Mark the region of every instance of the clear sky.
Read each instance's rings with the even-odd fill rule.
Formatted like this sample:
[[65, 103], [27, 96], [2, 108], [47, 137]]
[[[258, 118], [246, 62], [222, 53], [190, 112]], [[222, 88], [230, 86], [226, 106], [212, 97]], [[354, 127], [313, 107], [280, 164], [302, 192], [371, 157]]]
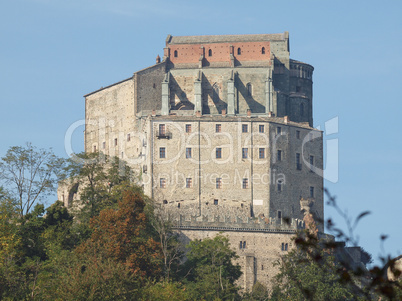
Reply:
[[[28, 141], [39, 147], [47, 148], [52, 147], [57, 155], [65, 157], [64, 137], [69, 125], [84, 118], [84, 94], [129, 77], [136, 71], [153, 64], [157, 55], [163, 56], [166, 35], [246, 34], [290, 32], [291, 58], [314, 65], [314, 124], [324, 129], [325, 122], [338, 116], [339, 131], [323, 139], [339, 139], [339, 179], [337, 183], [325, 183], [342, 208], [347, 210], [353, 218], [366, 209], [373, 213], [362, 220], [355, 231], [360, 237], [359, 243], [376, 258], [381, 252], [379, 236], [384, 233], [390, 235], [384, 244], [385, 252], [394, 255], [402, 254], [402, 128], [399, 120], [402, 109], [400, 89], [402, 85], [402, 1], [327, 1], [321, 0], [267, 1], [205, 1], [61, 0], [3, 0], [0, 8], [0, 126], [1, 130], [0, 157], [10, 146], [21, 145]], [[74, 149], [78, 152], [83, 150], [83, 127], [74, 134]], [[326, 217], [331, 217], [342, 227], [342, 220], [327, 206]]]

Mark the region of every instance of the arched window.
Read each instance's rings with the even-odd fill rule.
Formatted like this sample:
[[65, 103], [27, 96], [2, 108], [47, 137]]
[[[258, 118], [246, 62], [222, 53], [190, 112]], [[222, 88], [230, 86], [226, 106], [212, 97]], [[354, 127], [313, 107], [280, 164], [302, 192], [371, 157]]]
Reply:
[[302, 117], [304, 114], [304, 104], [302, 104], [304, 103], [300, 104], [300, 113]]
[[262, 47], [261, 53], [264, 54], [265, 54], [265, 47]]
[[212, 56], [212, 50], [210, 48], [208, 51], [208, 56]]
[[174, 52], [174, 57], [178, 57], [178, 51], [176, 49]]
[[237, 54], [240, 55], [241, 55], [241, 48], [238, 48], [237, 50]]
[[247, 89], [247, 94], [248, 96], [252, 96], [252, 87], [251, 83], [248, 83], [246, 87]]

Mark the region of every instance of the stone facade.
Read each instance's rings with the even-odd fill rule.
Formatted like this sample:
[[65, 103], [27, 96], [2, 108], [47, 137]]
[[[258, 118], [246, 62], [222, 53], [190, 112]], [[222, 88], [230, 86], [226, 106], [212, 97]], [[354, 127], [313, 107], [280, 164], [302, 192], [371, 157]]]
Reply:
[[[222, 231], [227, 235], [240, 256], [244, 275], [243, 287], [250, 288], [257, 280], [267, 285], [276, 271], [271, 264], [292, 247], [291, 237], [298, 228], [303, 227], [303, 217], [306, 212], [312, 213], [318, 220], [323, 220], [323, 155], [322, 132], [313, 128], [312, 93], [312, 66], [289, 58], [289, 33], [279, 34], [167, 37], [162, 62], [158, 56], [155, 65], [137, 72], [130, 78], [85, 95], [85, 152], [101, 152], [124, 159], [141, 177], [144, 192], [168, 210], [178, 223], [177, 228], [185, 239], [200, 239]], [[77, 196], [77, 191], [61, 186], [59, 196], [68, 206]], [[219, 227], [209, 228], [202, 223], [215, 221], [220, 218]], [[184, 229], [182, 216], [192, 216]], [[238, 226], [239, 220], [247, 220], [247, 229]], [[287, 218], [293, 222], [284, 230], [284, 222]], [[239, 248], [240, 241], [246, 241], [246, 247]], [[323, 232], [323, 224], [318, 222], [318, 230]]]

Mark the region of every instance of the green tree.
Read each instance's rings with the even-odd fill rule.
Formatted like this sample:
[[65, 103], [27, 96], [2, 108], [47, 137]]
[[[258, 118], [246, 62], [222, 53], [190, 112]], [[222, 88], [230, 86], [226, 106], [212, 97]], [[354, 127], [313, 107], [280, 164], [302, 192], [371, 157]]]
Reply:
[[37, 202], [54, 191], [57, 183], [61, 178], [61, 174], [64, 164], [64, 160], [55, 156], [51, 150], [38, 149], [28, 142], [25, 147], [17, 146], [9, 148], [5, 156], [1, 158], [0, 165], [0, 179], [4, 185], [10, 188], [11, 196], [16, 200], [21, 217], [27, 214]]
[[230, 244], [228, 238], [222, 235], [218, 235], [213, 238], [207, 238], [201, 241], [197, 240], [189, 242], [189, 251], [187, 255], [188, 260], [186, 264], [186, 270], [188, 271], [186, 285], [191, 292], [193, 298], [204, 300], [232, 300], [239, 297], [238, 292], [239, 288], [235, 285], [235, 281], [241, 276], [240, 266], [232, 261], [238, 258], [235, 251], [230, 248]]

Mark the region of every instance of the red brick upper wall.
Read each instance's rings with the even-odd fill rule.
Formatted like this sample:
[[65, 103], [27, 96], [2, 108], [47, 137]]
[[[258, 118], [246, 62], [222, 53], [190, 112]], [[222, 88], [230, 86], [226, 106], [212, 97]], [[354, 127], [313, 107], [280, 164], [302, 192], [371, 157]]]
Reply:
[[[252, 61], [270, 61], [270, 41], [261, 41], [259, 42], [240, 42], [230, 43], [186, 44], [168, 44], [165, 50], [165, 56], [168, 57], [173, 64], [188, 63], [198, 63], [202, 54], [207, 62], [229, 62], [231, 53], [239, 62]], [[238, 52], [240, 48], [240, 53]], [[210, 49], [212, 53], [210, 54]], [[176, 51], [177, 57], [175, 54]]]

